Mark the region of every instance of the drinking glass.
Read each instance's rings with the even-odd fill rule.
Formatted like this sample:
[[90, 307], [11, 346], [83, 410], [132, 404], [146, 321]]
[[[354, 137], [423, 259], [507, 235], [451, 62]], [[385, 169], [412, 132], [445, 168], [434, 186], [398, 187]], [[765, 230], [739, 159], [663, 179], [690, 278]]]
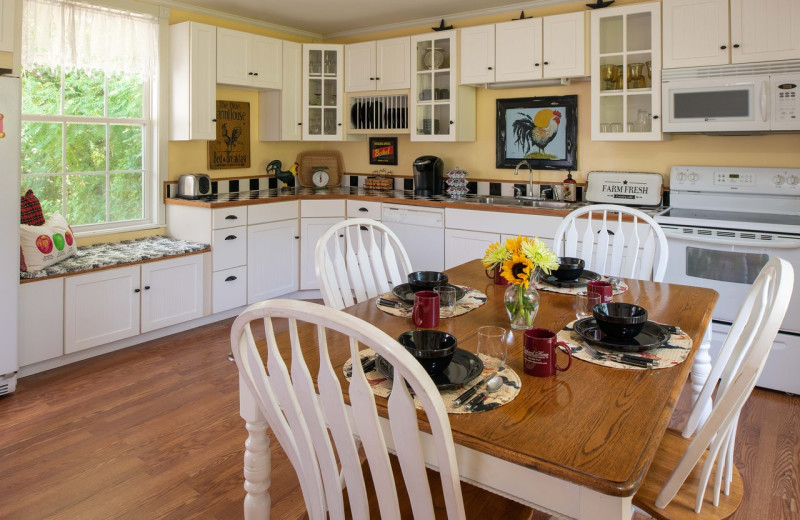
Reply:
[[455, 311], [456, 295], [456, 288], [452, 286], [441, 286], [434, 288], [434, 291], [439, 294], [440, 302], [440, 317], [444, 318], [453, 316]]
[[478, 340], [477, 347], [477, 354], [483, 358], [493, 358], [497, 360], [499, 370], [503, 369], [507, 358], [507, 353], [506, 336], [507, 332], [505, 328], [494, 326], [484, 326], [477, 329]]
[[602, 297], [599, 293], [593, 292], [584, 292], [578, 294], [575, 302], [576, 316], [579, 320], [593, 315], [592, 309], [602, 301]]

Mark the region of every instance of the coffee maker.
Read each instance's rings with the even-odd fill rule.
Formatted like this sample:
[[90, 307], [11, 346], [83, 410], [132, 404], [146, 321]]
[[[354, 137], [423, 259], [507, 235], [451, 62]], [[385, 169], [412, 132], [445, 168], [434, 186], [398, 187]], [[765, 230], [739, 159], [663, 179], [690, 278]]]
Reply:
[[439, 157], [427, 155], [419, 157], [414, 161], [413, 166], [414, 195], [422, 196], [442, 195], [443, 173], [443, 162]]

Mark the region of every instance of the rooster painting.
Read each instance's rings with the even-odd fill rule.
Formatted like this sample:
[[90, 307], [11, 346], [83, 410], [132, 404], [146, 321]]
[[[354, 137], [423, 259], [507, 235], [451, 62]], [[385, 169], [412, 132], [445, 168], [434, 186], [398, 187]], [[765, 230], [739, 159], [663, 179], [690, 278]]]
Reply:
[[[537, 112], [533, 118], [529, 115], [519, 112], [522, 118], [515, 120], [512, 124], [513, 131], [515, 138], [515, 145], [520, 146], [524, 151], [526, 159], [557, 159], [557, 155], [546, 154], [544, 150], [555, 137], [558, 132], [562, 114], [558, 110], [542, 109]], [[538, 152], [528, 153], [532, 146], [538, 147]]]

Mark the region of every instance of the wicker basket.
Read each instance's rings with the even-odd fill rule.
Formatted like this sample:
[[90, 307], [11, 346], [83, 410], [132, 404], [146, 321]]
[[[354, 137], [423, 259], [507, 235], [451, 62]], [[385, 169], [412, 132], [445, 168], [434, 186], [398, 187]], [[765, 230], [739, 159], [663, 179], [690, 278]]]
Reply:
[[297, 154], [296, 162], [299, 164], [297, 178], [300, 186], [305, 187], [314, 187], [312, 177], [316, 170], [316, 167], [327, 167], [327, 172], [329, 176], [329, 181], [328, 186], [332, 187], [341, 185], [344, 173], [344, 167], [342, 154], [338, 151], [308, 151]]
[[378, 190], [385, 191], [393, 189], [393, 185], [394, 181], [392, 177], [367, 177], [364, 182], [364, 189], [371, 190]]

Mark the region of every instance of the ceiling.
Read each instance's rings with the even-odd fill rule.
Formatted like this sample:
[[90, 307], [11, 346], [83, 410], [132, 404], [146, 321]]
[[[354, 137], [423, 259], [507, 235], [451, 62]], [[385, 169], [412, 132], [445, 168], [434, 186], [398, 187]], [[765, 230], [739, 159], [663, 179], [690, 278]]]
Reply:
[[192, 8], [256, 20], [268, 24], [301, 31], [324, 37], [340, 36], [374, 31], [380, 29], [433, 23], [437, 25], [443, 18], [448, 26], [453, 20], [501, 12], [528, 9], [567, 2], [571, 0], [532, 0], [523, 4], [516, 0], [180, 0], [176, 2], [165, 2], [179, 8]]

